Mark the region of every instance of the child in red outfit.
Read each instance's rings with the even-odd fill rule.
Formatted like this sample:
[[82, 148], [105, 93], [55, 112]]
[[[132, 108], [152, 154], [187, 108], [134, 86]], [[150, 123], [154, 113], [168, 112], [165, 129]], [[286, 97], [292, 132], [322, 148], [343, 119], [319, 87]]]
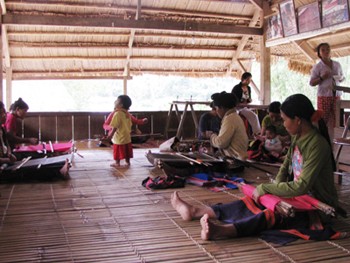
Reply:
[[121, 160], [125, 159], [125, 165], [126, 167], [130, 166], [130, 160], [133, 156], [133, 152], [131, 140], [131, 130], [132, 124], [131, 115], [128, 111], [132, 103], [130, 97], [126, 95], [120, 95], [117, 99], [115, 103], [115, 112], [109, 126], [113, 127], [112, 128], [107, 137], [108, 140], [112, 140], [113, 146], [113, 155], [115, 162], [110, 166], [117, 168], [122, 167], [120, 163]]

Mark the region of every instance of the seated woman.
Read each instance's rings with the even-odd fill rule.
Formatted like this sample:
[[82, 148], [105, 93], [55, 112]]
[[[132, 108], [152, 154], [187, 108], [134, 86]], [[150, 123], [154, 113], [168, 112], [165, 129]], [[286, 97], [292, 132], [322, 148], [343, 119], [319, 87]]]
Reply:
[[[228, 238], [255, 235], [267, 229], [294, 229], [297, 223], [298, 228], [308, 228], [310, 222], [309, 218], [310, 212], [297, 212], [295, 217], [283, 217], [277, 212], [262, 208], [259, 204], [259, 197], [267, 193], [281, 197], [293, 197], [308, 194], [321, 201], [335, 208], [338, 212], [343, 210], [339, 208], [337, 192], [334, 183], [333, 173], [335, 166], [333, 155], [326, 125], [322, 119], [318, 120], [319, 129], [313, 125], [314, 119], [317, 115], [311, 102], [307, 97], [301, 94], [296, 94], [286, 98], [281, 107], [281, 113], [286, 129], [292, 136], [292, 145], [274, 183], [264, 183], [257, 186], [253, 193], [253, 198], [256, 203], [248, 202], [257, 209], [252, 214], [249, 209], [242, 210], [245, 204], [241, 199], [227, 204], [220, 204], [212, 206], [193, 206], [180, 198], [176, 191], [172, 196], [171, 202], [173, 207], [181, 216], [185, 220], [199, 219], [202, 227], [201, 236], [203, 240], [222, 238]], [[315, 211], [312, 215], [327, 224], [330, 218], [324, 214]], [[218, 224], [210, 219], [216, 219], [226, 223]]]
[[269, 126], [273, 126], [276, 128], [276, 132], [283, 145], [284, 146], [289, 145], [290, 141], [290, 136], [287, 131], [285, 127], [283, 125], [283, 119], [281, 118], [281, 114], [280, 110], [281, 106], [281, 103], [277, 101], [273, 101], [275, 102], [270, 103], [268, 110], [268, 115], [265, 116], [262, 121], [262, 125], [260, 136], [257, 136], [257, 138], [264, 142], [266, 135], [266, 128]]
[[214, 134], [218, 134], [220, 129], [221, 121], [216, 112], [215, 105], [214, 107], [213, 101], [210, 105], [211, 109], [211, 111], [202, 114], [199, 120], [198, 133], [198, 139], [201, 140], [205, 140], [209, 139], [211, 134], [216, 133]]
[[16, 146], [16, 145], [24, 143], [25, 144], [31, 144], [33, 145], [38, 143], [38, 138], [23, 138], [18, 134], [19, 132], [17, 128], [17, 124], [18, 120], [22, 120], [24, 119], [29, 108], [29, 106], [21, 99], [23, 98], [19, 98], [18, 100], [13, 103], [10, 107], [10, 112], [7, 113], [6, 122], [2, 125], [6, 128], [7, 136], [11, 147], [13, 150]]
[[211, 96], [211, 98], [216, 109], [217, 114], [221, 120], [221, 127], [218, 134], [212, 134], [210, 137], [210, 141], [212, 146], [218, 149], [227, 157], [232, 157], [244, 160], [247, 158], [248, 139], [243, 121], [242, 120], [237, 113], [236, 109], [237, 101], [235, 95], [231, 93], [222, 92], [220, 93], [216, 93]]
[[[3, 126], [6, 121], [6, 111], [3, 103], [0, 101], [0, 160], [0, 174], [1, 172], [0, 180], [14, 180], [19, 179], [23, 180], [34, 179], [45, 179], [57, 177], [65, 179], [69, 178], [69, 171], [70, 165], [67, 159], [62, 158], [59, 161], [43, 167], [36, 165], [30, 168], [12, 169], [6, 169], [8, 166], [15, 165], [17, 160], [16, 156], [12, 154], [10, 145], [7, 139], [7, 134]], [[23, 164], [23, 162], [20, 163]]]

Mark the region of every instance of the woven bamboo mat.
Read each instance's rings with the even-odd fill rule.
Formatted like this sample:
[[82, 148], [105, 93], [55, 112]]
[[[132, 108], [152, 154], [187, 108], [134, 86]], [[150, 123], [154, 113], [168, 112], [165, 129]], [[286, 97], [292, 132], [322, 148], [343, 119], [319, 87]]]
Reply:
[[[320, 242], [306, 241], [298, 241], [282, 247], [267, 243], [257, 237], [240, 238], [228, 240], [212, 241], [202, 241], [200, 237], [200, 225], [198, 221], [184, 222], [173, 209], [170, 204], [171, 189], [150, 191], [141, 186], [141, 181], [147, 177], [154, 169], [145, 158], [145, 149], [135, 149], [131, 168], [115, 170], [108, 165], [113, 162], [111, 149], [93, 147], [89, 149], [82, 149], [78, 146], [80, 157], [76, 155], [70, 173], [72, 179], [65, 181], [6, 184], [0, 184], [0, 262], [262, 262], [266, 260], [270, 262], [328, 262], [332, 260], [339, 262], [350, 262], [350, 239]], [[184, 199], [195, 204], [212, 204], [234, 200], [243, 195], [237, 190], [215, 193], [197, 186], [187, 185], [179, 190]], [[345, 207], [350, 211], [349, 198], [350, 193], [349, 182], [345, 179], [343, 185], [339, 187], [339, 193]], [[250, 168], [245, 170], [244, 176], [251, 181], [260, 182], [268, 180], [263, 173]], [[349, 219], [340, 219], [335, 222], [338, 230], [350, 231]]]

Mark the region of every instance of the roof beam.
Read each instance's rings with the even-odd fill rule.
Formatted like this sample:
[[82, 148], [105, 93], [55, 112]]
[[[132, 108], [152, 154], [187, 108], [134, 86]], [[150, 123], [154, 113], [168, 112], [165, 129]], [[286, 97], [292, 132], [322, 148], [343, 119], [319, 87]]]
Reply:
[[[121, 49], [126, 49], [128, 48], [126, 44], [118, 44], [112, 45], [114, 44], [103, 45], [103, 43], [86, 43], [86, 45], [79, 45], [79, 43], [71, 43], [71, 45], [64, 43], [48, 43], [44, 42], [40, 43], [34, 43], [20, 42], [10, 41], [9, 44], [11, 48], [32, 49], [36, 48], [45, 49], [69, 49], [74, 50], [72, 49], [83, 50], [92, 50], [96, 49], [97, 50], [101, 49], [108, 50], [110, 49], [115, 50], [116, 48]], [[150, 46], [135, 46], [134, 49], [141, 50], [156, 50], [187, 51], [221, 51], [226, 52], [230, 51], [234, 52], [236, 49], [232, 47], [229, 51], [227, 46], [210, 46], [212, 45], [200, 46], [201, 45], [195, 46], [168, 45], [156, 46], [157, 45]]]
[[263, 7], [262, 0], [249, 0], [249, 2], [250, 2], [261, 11], [263, 10]]
[[5, 64], [6, 68], [10, 68], [11, 66], [9, 48], [9, 44], [8, 39], [7, 30], [5, 25], [2, 25], [1, 28], [2, 32], [1, 33], [2, 37], [3, 49], [3, 54], [5, 57]]
[[[31, 72], [14, 71], [12, 79], [15, 80], [33, 80], [66, 79], [124, 79], [132, 79], [131, 75], [126, 77], [122, 75], [123, 71], [121, 70], [118, 71], [114, 70], [97, 70], [93, 71], [91, 70], [89, 71], [72, 71], [68, 72], [64, 71], [57, 71], [53, 72], [47, 71], [29, 71]], [[136, 69], [131, 71], [132, 75], [140, 75], [145, 73], [149, 74], [166, 75], [183, 75], [202, 77], [209, 77], [216, 76], [220, 75], [225, 76], [226, 72], [222, 71], [218, 71], [208, 70], [204, 71], [184, 70], [179, 71], [167, 70], [154, 69], [140, 70]], [[116, 72], [120, 74], [121, 75], [116, 75]]]
[[0, 0], [0, 3], [2, 14], [6, 14], [6, 9], [5, 0]]
[[[11, 57], [11, 61], [15, 62], [18, 61], [26, 62], [27, 61], [51, 61], [53, 60], [58, 61], [73, 60], [102, 61], [115, 61], [120, 60], [126, 58], [123, 56], [118, 57], [114, 56], [49, 56], [45, 57], [23, 56], [17, 56], [15, 57]], [[227, 62], [232, 60], [230, 58], [220, 57], [197, 57], [199, 58], [193, 57], [180, 57], [156, 56], [158, 57], [150, 56], [131, 56], [130, 61], [150, 60], [154, 60], [179, 61], [198, 61]], [[253, 59], [240, 59], [240, 61], [250, 61]]]
[[[243, 50], [249, 39], [249, 37], [247, 36], [243, 36], [240, 42], [229, 66], [227, 70], [227, 74], [231, 74], [232, 69], [234, 64], [237, 64], [238, 59], [240, 55]], [[254, 14], [253, 18], [250, 23], [249, 26], [255, 26], [257, 22], [260, 18], [261, 12], [260, 10], [256, 10]]]
[[[135, 29], [131, 29], [128, 45], [128, 50], [127, 52], [126, 61], [124, 69], [124, 73], [123, 74], [124, 76], [128, 76], [129, 75], [129, 71], [130, 59], [132, 53], [132, 49], [134, 41], [136, 31]], [[136, 13], [135, 20], [138, 20], [141, 15], [141, 0], [138, 0], [137, 7], [137, 11]]]
[[102, 17], [97, 18], [95, 17], [79, 17], [81, 18], [74, 17], [54, 16], [32, 15], [5, 14], [3, 17], [3, 24], [7, 25], [26, 25], [49, 26], [59, 26], [82, 27], [120, 28], [152, 30], [163, 30], [189, 32], [199, 32], [216, 33], [229, 34], [250, 35], [248, 36], [257, 35], [261, 36], [263, 32], [262, 28], [247, 27], [230, 25], [222, 25], [214, 23], [183, 22], [163, 21], [128, 20], [118, 18]]
[[[31, 8], [31, 6], [39, 6], [49, 8], [52, 6], [52, 8], [63, 7], [72, 7], [72, 9], [81, 8], [85, 10], [87, 9], [91, 9], [90, 14], [96, 9], [101, 9], [98, 11], [105, 9], [110, 13], [111, 11], [118, 12], [122, 11], [133, 12], [137, 11], [137, 7], [132, 5], [124, 5], [116, 4], [117, 1], [110, 3], [107, 5], [103, 3], [87, 3], [85, 2], [80, 4], [76, 2], [66, 2], [51, 0], [49, 1], [45, 0], [7, 0], [6, 3], [13, 5], [18, 5], [26, 7]], [[186, 9], [174, 9], [154, 8], [150, 8], [143, 5], [142, 11], [144, 14], [146, 13], [150, 15], [155, 14], [163, 14], [169, 16], [173, 15], [180, 16], [188, 16], [192, 17], [194, 16], [206, 18], [210, 18], [232, 20], [239, 20], [250, 21], [252, 17], [248, 16], [229, 14], [225, 14], [206, 12], [195, 11]], [[249, 4], [249, 0], [236, 0], [232, 2], [240, 3], [244, 2]]]
[[[23, 31], [19, 30], [8, 32], [8, 36], [42, 36], [40, 37], [47, 36], [52, 37], [52, 35], [59, 36], [77, 36], [75, 37], [84, 36], [91, 36], [92, 34], [95, 36], [110, 36], [117, 37], [122, 36], [126, 37], [131, 34], [128, 32], [75, 32], [53, 31], [29, 31], [32, 29], [28, 28], [28, 31]], [[179, 38], [179, 37], [187, 39], [203, 39], [226, 40], [241, 40], [241, 37], [229, 35], [222, 35], [224, 34], [216, 35], [201, 35], [192, 33], [190, 34], [184, 34], [178, 35], [180, 34], [160, 33], [152, 33], [138, 32], [137, 37], [151, 37], [174, 38]]]
[[299, 41], [293, 41], [293, 44], [308, 58], [311, 62], [315, 62], [318, 58], [314, 51], [309, 45], [306, 41], [302, 41], [298, 40]]

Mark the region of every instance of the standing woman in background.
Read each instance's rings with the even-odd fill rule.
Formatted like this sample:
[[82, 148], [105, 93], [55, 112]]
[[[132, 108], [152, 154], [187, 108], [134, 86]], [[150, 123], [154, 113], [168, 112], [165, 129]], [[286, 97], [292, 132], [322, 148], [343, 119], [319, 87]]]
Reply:
[[339, 101], [342, 94], [342, 91], [336, 91], [334, 87], [338, 85], [345, 79], [343, 73], [340, 63], [331, 59], [331, 51], [329, 43], [322, 43], [317, 46], [317, 55], [321, 60], [312, 68], [310, 82], [309, 82], [311, 86], [317, 86], [317, 106], [318, 110], [322, 110], [324, 115], [324, 119], [328, 128], [329, 134], [332, 140], [334, 136], [335, 119], [336, 113], [336, 103], [338, 99]]
[[19, 136], [19, 133], [17, 127], [17, 120], [23, 120], [29, 108], [29, 106], [21, 99], [23, 98], [19, 98], [18, 100], [13, 103], [10, 107], [10, 112], [7, 113], [6, 121], [4, 125], [5, 128], [8, 136], [8, 139], [12, 149], [14, 149], [17, 144], [25, 143], [26, 144], [33, 144], [33, 145], [38, 143], [38, 138], [23, 138]]

